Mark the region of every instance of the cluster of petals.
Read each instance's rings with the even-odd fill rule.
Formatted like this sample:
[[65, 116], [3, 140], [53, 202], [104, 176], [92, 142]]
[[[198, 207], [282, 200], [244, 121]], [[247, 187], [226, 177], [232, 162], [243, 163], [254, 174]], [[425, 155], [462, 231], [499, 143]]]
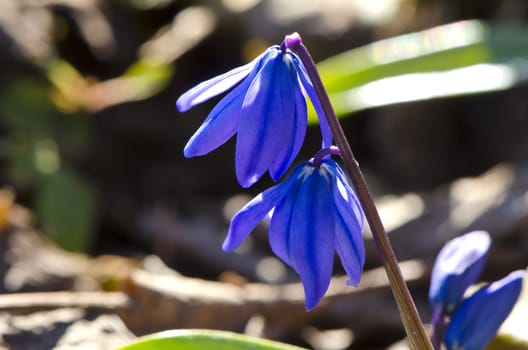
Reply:
[[[252, 186], [267, 170], [274, 181], [279, 180], [293, 162], [299, 152], [305, 137], [307, 126], [307, 109], [305, 94], [309, 96], [319, 115], [321, 110], [314, 88], [298, 56], [284, 45], [270, 47], [262, 54], [249, 63], [234, 69], [197, 85], [180, 96], [176, 103], [177, 109], [183, 112], [228, 90], [233, 89], [218, 102], [184, 148], [184, 156], [189, 157], [204, 155], [219, 147], [236, 134], [235, 170], [238, 182], [244, 187]], [[320, 123], [323, 134], [323, 146], [329, 146], [332, 141], [331, 133], [325, 123]]]
[[499, 328], [510, 313], [516, 303], [522, 289], [523, 281], [525, 274], [525, 270], [518, 270], [511, 273], [502, 279], [487, 285], [483, 287], [467, 298], [458, 306], [453, 314], [447, 327], [444, 339], [447, 349], [452, 350], [481, 350], [485, 348], [495, 336]]
[[[435, 330], [444, 333], [443, 340], [448, 350], [481, 350], [494, 338], [499, 328], [513, 308], [521, 292], [525, 271], [521, 270], [515, 271], [498, 281], [485, 285], [469, 296], [465, 296], [468, 287], [477, 282], [483, 268], [492, 240], [486, 231], [474, 231], [454, 239], [447, 243], [442, 249], [436, 259], [431, 276], [431, 284], [429, 294], [429, 301], [434, 314], [432, 322]], [[449, 319], [444, 330], [445, 318]]]
[[349, 278], [348, 284], [356, 286], [359, 282], [364, 262], [365, 254], [362, 236], [364, 218], [362, 210], [341, 169], [332, 159], [326, 158], [320, 163], [314, 164], [313, 160], [297, 166], [290, 177], [283, 182], [266, 190], [254, 198], [233, 217], [223, 248], [227, 251], [235, 250], [264, 218], [269, 218], [269, 239], [271, 247], [275, 254], [298, 273], [304, 286], [306, 307], [309, 311], [318, 304], [328, 289], [332, 274], [334, 257], [336, 251]]
[[[302, 44], [300, 36], [295, 33], [286, 37], [281, 46], [273, 46], [249, 63], [201, 83], [184, 93], [176, 102], [178, 111], [184, 112], [197, 105], [230, 90], [215, 106], [184, 148], [184, 157], [202, 156], [214, 150], [236, 135], [235, 168], [238, 182], [244, 187], [250, 187], [267, 172], [276, 183], [293, 163], [303, 144], [307, 127], [307, 112], [306, 95], [309, 97], [318, 116], [323, 116], [322, 107], [314, 87], [302, 62], [292, 49]], [[226, 252], [236, 249], [259, 223], [265, 218], [270, 219], [269, 238], [271, 247], [275, 254], [299, 274], [305, 290], [306, 308], [310, 310], [318, 304], [328, 289], [332, 274], [334, 257], [336, 251], [350, 279], [347, 283], [357, 285], [360, 279], [365, 257], [362, 235], [364, 218], [361, 208], [342, 171], [337, 164], [327, 156], [335, 153], [331, 146], [332, 136], [325, 118], [320, 118], [323, 152], [321, 157], [302, 164], [296, 167], [289, 178], [265, 191], [252, 200], [233, 217], [223, 248]]]

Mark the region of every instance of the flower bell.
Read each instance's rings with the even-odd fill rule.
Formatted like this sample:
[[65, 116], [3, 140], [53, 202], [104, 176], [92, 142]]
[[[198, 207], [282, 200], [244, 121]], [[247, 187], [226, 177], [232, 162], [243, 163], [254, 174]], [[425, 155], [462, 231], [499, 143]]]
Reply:
[[444, 340], [448, 350], [479, 350], [484, 349], [489, 342], [494, 338], [499, 328], [513, 308], [520, 294], [525, 273], [525, 270], [517, 270], [500, 280], [483, 287], [467, 298], [456, 308], [447, 327]]
[[438, 255], [432, 271], [430, 288], [429, 293], [429, 302], [433, 310], [440, 309], [442, 314], [450, 314], [462, 298], [466, 289], [478, 279], [484, 265], [491, 242], [491, 239], [488, 233], [484, 231], [474, 231], [453, 239], [444, 246]]
[[[305, 137], [307, 126], [307, 108], [304, 93], [308, 94], [320, 116], [321, 108], [314, 89], [301, 62], [295, 53], [288, 48], [288, 43], [294, 43], [298, 35], [288, 36], [281, 46], [273, 46], [249, 63], [197, 85], [179, 97], [176, 104], [179, 111], [183, 112], [228, 90], [233, 88], [212, 110], [199, 128], [190, 139], [184, 149], [184, 157], [190, 157], [204, 155], [219, 147], [237, 133], [235, 161], [235, 169], [238, 182], [244, 187], [248, 187], [255, 183], [267, 170], [275, 182], [287, 171], [299, 152]], [[321, 125], [324, 146], [330, 146], [332, 138], [325, 121]]]
[[362, 210], [341, 169], [333, 160], [327, 158], [322, 160], [312, 160], [299, 165], [287, 180], [263, 192], [253, 199], [233, 217], [223, 249], [229, 251], [236, 249], [262, 219], [268, 216], [270, 221], [269, 240], [273, 252], [299, 274], [303, 284], [305, 293], [306, 308], [310, 310], [320, 302], [328, 288], [332, 274], [334, 255], [336, 251], [349, 278], [348, 284], [356, 286], [360, 279], [365, 257], [362, 235], [364, 218]]

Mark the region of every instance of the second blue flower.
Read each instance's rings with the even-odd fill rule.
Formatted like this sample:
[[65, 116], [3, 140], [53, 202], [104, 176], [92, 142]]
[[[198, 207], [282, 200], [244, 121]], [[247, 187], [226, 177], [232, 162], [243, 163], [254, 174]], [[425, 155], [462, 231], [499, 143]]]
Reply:
[[300, 275], [305, 291], [306, 308], [311, 309], [317, 305], [323, 297], [329, 285], [332, 274], [334, 255], [336, 251], [349, 278], [348, 284], [357, 285], [360, 279], [365, 256], [362, 234], [364, 218], [361, 208], [340, 167], [330, 159], [324, 159], [319, 165], [311, 161], [299, 165], [287, 180], [265, 191], [253, 199], [233, 217], [223, 248], [228, 251], [236, 249], [261, 220], [270, 215], [269, 239], [271, 247], [275, 254], [294, 269]]

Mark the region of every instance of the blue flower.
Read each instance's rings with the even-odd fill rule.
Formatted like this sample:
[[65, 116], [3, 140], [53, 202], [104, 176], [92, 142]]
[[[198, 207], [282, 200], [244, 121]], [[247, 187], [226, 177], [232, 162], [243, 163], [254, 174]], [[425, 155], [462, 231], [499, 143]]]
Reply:
[[[234, 87], [212, 110], [201, 126], [190, 139], [184, 149], [185, 157], [201, 156], [208, 153], [222, 145], [237, 133], [235, 163], [236, 175], [239, 183], [244, 187], [250, 187], [268, 170], [274, 182], [278, 180], [290, 166], [299, 152], [305, 137], [307, 125], [307, 109], [304, 93], [308, 94], [318, 114], [322, 116], [321, 107], [312, 84], [298, 56], [284, 45], [272, 46], [252, 62], [199, 84], [180, 96], [176, 104], [179, 111], [184, 112], [197, 105]], [[323, 119], [321, 126], [324, 147], [330, 146], [333, 138], [326, 123]]]
[[511, 311], [515, 304], [520, 294], [525, 273], [522, 269], [511, 273], [503, 279], [483, 287], [466, 299], [455, 309], [450, 322], [446, 330], [445, 341], [448, 350], [481, 350], [494, 338], [499, 328]]
[[429, 293], [429, 301], [432, 308], [437, 313], [446, 314], [450, 314], [462, 298], [466, 289], [472, 284], [476, 282], [481, 272], [491, 243], [491, 239], [488, 233], [484, 231], [474, 231], [454, 239], [447, 243], [442, 249], [437, 257], [432, 271], [430, 288]]
[[334, 255], [336, 250], [350, 279], [347, 284], [356, 286], [360, 280], [365, 254], [362, 240], [363, 214], [357, 199], [348, 184], [345, 176], [340, 167], [333, 160], [326, 158], [320, 163], [312, 161], [306, 162], [298, 166], [287, 180], [263, 192], [253, 199], [233, 217], [223, 249], [229, 251], [236, 249], [262, 219], [268, 216], [270, 220], [269, 239], [273, 252], [299, 274], [304, 287], [306, 307], [309, 311], [320, 302], [328, 288], [332, 274]]

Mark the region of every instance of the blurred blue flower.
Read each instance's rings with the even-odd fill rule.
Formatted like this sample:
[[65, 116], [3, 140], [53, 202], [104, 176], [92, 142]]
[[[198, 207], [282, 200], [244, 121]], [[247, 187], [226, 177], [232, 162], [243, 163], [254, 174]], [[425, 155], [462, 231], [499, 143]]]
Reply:
[[[190, 139], [184, 149], [184, 157], [190, 157], [204, 155], [221, 146], [236, 133], [237, 137], [236, 143], [235, 166], [238, 182], [244, 187], [252, 186], [267, 170], [275, 182], [283, 175], [295, 159], [303, 143], [307, 126], [307, 109], [304, 93], [308, 94], [316, 110], [321, 115], [321, 107], [312, 84], [298, 56], [284, 45], [280, 46], [272, 46], [250, 63], [201, 83], [189, 90], [179, 97], [176, 104], [179, 111], [184, 112], [197, 105], [234, 87], [212, 110], [201, 126]], [[332, 137], [326, 122], [321, 122], [324, 148], [331, 145]]]
[[435, 314], [439, 315], [450, 314], [462, 298], [466, 289], [472, 284], [476, 282], [482, 270], [491, 243], [491, 239], [488, 233], [484, 231], [474, 231], [453, 239], [444, 246], [437, 257], [432, 271], [430, 288], [429, 293], [429, 303]]
[[445, 343], [448, 350], [481, 350], [494, 338], [499, 328], [511, 311], [515, 304], [520, 294], [525, 273], [524, 269], [510, 273], [507, 277], [483, 287], [466, 299], [455, 309], [445, 333]]
[[328, 288], [332, 274], [334, 255], [336, 250], [349, 277], [347, 284], [356, 286], [360, 280], [365, 255], [362, 234], [364, 217], [361, 208], [340, 167], [333, 160], [326, 158], [319, 163], [312, 160], [299, 165], [287, 180], [263, 192], [253, 199], [233, 217], [223, 249], [229, 251], [236, 249], [265, 216], [270, 219], [269, 238], [271, 247], [275, 254], [299, 274], [304, 287], [306, 307], [309, 311], [320, 302]]

